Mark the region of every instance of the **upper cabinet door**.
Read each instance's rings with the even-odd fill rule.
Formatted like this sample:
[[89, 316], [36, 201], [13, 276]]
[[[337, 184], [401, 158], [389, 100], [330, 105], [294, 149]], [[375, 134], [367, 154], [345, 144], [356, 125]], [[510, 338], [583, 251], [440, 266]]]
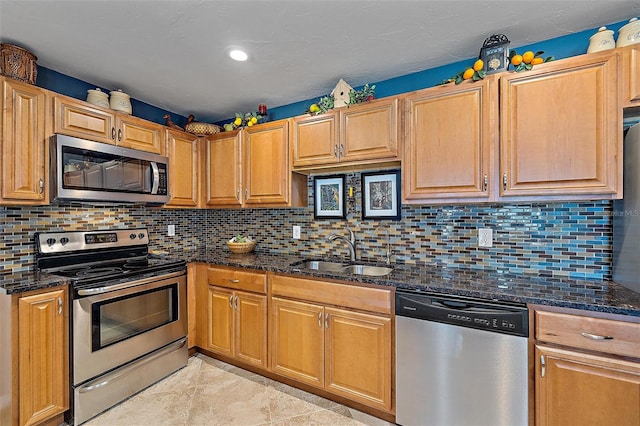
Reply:
[[289, 178], [290, 174], [288, 148], [288, 120], [281, 120], [252, 127], [247, 127], [244, 131], [245, 135], [243, 156], [244, 160], [244, 205], [287, 205], [289, 198]]
[[206, 205], [210, 207], [219, 207], [223, 206], [240, 207], [242, 203], [241, 184], [241, 151], [242, 131], [236, 131], [234, 132], [226, 132], [209, 137], [205, 139], [206, 163], [205, 167], [207, 175], [205, 194], [206, 200]]
[[138, 118], [122, 114], [118, 114], [116, 118], [117, 137], [116, 144], [123, 147], [164, 155], [164, 140], [162, 137], [164, 128], [162, 125]]
[[621, 88], [618, 72], [619, 55], [615, 52], [603, 52], [537, 66], [531, 71], [507, 74], [501, 78], [500, 106], [501, 180], [501, 196], [548, 196], [561, 195], [594, 196], [598, 198], [619, 198], [622, 194], [622, 119], [619, 99]]
[[48, 204], [48, 193], [45, 189], [48, 157], [46, 120], [45, 113], [48, 100], [45, 91], [32, 85], [18, 82], [8, 79], [2, 79], [3, 93], [1, 156], [0, 166], [2, 171], [2, 178], [0, 200], [0, 204], [33, 205]]
[[315, 116], [307, 116], [297, 117], [292, 120], [292, 142], [293, 167], [301, 167], [330, 164], [338, 162], [338, 140], [337, 113], [332, 112]]
[[169, 184], [170, 200], [165, 206], [197, 207], [199, 200], [199, 181], [201, 177], [199, 155], [199, 137], [175, 130], [167, 129], [167, 153], [169, 161]]
[[623, 69], [622, 78], [625, 89], [623, 96], [623, 101], [625, 106], [635, 106], [640, 105], [640, 44], [635, 44], [625, 48], [623, 55], [624, 55]]
[[340, 133], [338, 151], [341, 162], [394, 158], [398, 158], [399, 125], [398, 127], [399, 103], [398, 98], [386, 98], [340, 109]]
[[420, 91], [408, 96], [405, 101], [407, 110], [406, 124], [405, 152], [403, 166], [403, 195], [405, 202], [440, 202], [453, 199], [486, 200], [491, 194], [490, 186], [493, 142], [497, 135], [497, 124], [494, 117], [497, 109], [497, 84], [495, 79], [487, 77], [483, 82], [466, 83], [456, 86], [437, 87]]
[[67, 97], [58, 95], [54, 97], [54, 132], [67, 135], [105, 143], [115, 144], [117, 134], [115, 126], [115, 114], [103, 110], [89, 105], [85, 102], [80, 101]]

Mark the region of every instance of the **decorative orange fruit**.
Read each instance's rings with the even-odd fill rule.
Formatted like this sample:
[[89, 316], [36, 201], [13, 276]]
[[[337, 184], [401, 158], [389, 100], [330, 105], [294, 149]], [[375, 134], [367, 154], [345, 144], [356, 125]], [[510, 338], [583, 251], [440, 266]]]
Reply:
[[541, 57], [535, 57], [531, 60], [531, 64], [533, 65], [537, 65], [540, 64], [544, 62], [544, 59]]
[[475, 72], [476, 71], [472, 68], [468, 68], [464, 73], [463, 75], [463, 79], [466, 80], [471, 79], [473, 76]]
[[523, 56], [518, 54], [515, 54], [511, 59], [511, 63], [515, 66], [517, 66], [521, 64], [523, 60]]
[[477, 59], [479, 60], [476, 60], [473, 66], [473, 68], [475, 71], [479, 71], [483, 69], [484, 65], [484, 63], [482, 59]]
[[526, 51], [522, 56], [522, 61], [526, 64], [532, 63], [531, 62], [534, 57], [534, 53], [531, 51]]

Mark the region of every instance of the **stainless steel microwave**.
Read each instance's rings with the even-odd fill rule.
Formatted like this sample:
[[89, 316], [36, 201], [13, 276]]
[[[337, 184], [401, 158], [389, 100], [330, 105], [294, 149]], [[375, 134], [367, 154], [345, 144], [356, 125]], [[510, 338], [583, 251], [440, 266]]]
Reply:
[[164, 204], [169, 200], [168, 185], [168, 158], [160, 155], [57, 134], [52, 136], [50, 150], [51, 200], [68, 201], [126, 202], [135, 203]]

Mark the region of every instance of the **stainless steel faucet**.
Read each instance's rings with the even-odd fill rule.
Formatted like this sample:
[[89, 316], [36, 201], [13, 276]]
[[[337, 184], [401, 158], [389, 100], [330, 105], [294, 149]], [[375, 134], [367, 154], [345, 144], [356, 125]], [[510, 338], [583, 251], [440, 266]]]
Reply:
[[374, 234], [375, 233], [379, 231], [377, 230], [384, 229], [386, 237], [386, 257], [385, 262], [388, 266], [391, 262], [391, 258], [392, 252], [390, 246], [390, 234], [389, 229], [385, 229], [381, 226], [379, 226], [374, 230]]
[[347, 243], [349, 249], [350, 259], [352, 262], [356, 260], [356, 240], [354, 232], [348, 227], [344, 227], [349, 233], [349, 238], [333, 233], [326, 238], [331, 241], [338, 239], [343, 241]]

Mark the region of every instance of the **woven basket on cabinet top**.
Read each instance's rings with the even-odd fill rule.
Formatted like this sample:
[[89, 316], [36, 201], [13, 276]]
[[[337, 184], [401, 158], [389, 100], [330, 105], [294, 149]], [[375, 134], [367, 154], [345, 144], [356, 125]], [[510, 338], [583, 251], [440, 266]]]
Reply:
[[251, 241], [243, 243], [231, 242], [227, 241], [227, 245], [229, 249], [232, 253], [240, 254], [247, 253], [253, 251], [256, 245], [256, 241]]

